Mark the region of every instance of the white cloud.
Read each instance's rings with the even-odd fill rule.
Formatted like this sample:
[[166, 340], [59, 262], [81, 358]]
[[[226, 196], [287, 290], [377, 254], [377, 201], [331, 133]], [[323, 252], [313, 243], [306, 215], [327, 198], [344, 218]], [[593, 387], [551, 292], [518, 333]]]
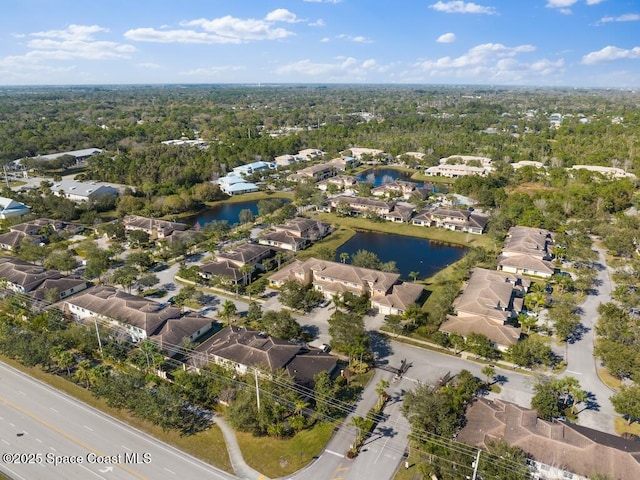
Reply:
[[608, 46], [598, 51], [592, 52], [589, 53], [582, 58], [582, 63], [589, 65], [591, 65], [625, 59], [640, 59], [640, 47], [635, 47], [631, 49], [624, 49], [612, 46]]
[[619, 16], [615, 17], [608, 16], [601, 19], [596, 24], [601, 24], [615, 22], [623, 22], [636, 21], [640, 21], [640, 14], [628, 13], [630, 14], [623, 14]]
[[241, 41], [258, 40], [272, 40], [286, 38], [294, 33], [283, 28], [273, 28], [270, 22], [264, 20], [248, 19], [241, 19], [227, 15], [227, 16], [209, 20], [203, 18], [183, 23], [183, 26], [196, 26], [200, 27], [206, 31], [220, 36]]
[[266, 15], [265, 20], [271, 22], [275, 22], [296, 23], [302, 21], [293, 13], [288, 10], [283, 8], [279, 8], [270, 12]]
[[315, 27], [322, 27], [326, 26], [326, 25], [325, 21], [321, 18], [320, 18], [316, 21], [308, 24], [308, 26]]
[[319, 77], [326, 81], [339, 80], [364, 80], [369, 74], [386, 71], [386, 67], [379, 65], [375, 59], [368, 59], [360, 61], [353, 57], [336, 57], [336, 62], [318, 63], [307, 59], [303, 60], [279, 67], [276, 72], [282, 75], [302, 75], [308, 77]]
[[330, 38], [328, 37], [323, 37], [320, 41], [320, 42], [325, 43], [326, 43], [330, 42]]
[[492, 15], [497, 13], [495, 9], [496, 8], [483, 6], [470, 2], [466, 2], [458, 0], [444, 2], [440, 1], [429, 6], [429, 8], [446, 13], [456, 13], [485, 14]]
[[62, 30], [54, 30], [31, 33], [26, 37], [31, 37], [26, 44], [29, 50], [25, 55], [19, 56], [7, 57], [3, 60], [10, 59], [11, 63], [22, 62], [28, 63], [50, 60], [70, 60], [75, 59], [98, 60], [129, 58], [136, 48], [130, 45], [115, 42], [96, 40], [93, 36], [98, 33], [109, 32], [106, 28], [95, 25], [70, 25]]
[[579, 1], [577, 0], [548, 0], [546, 6], [548, 8], [564, 8], [572, 6]]
[[210, 77], [217, 77], [223, 74], [240, 71], [245, 71], [247, 67], [241, 66], [212, 66], [214, 67], [202, 68], [198, 68], [186, 71], [180, 72], [181, 75], [189, 76]]
[[457, 36], [453, 33], [446, 33], [441, 35], [440, 35], [436, 41], [439, 43], [450, 43], [455, 42]]
[[169, 30], [158, 30], [151, 28], [137, 28], [125, 32], [124, 37], [131, 40], [143, 42], [162, 43], [202, 44], [212, 44], [217, 43], [224, 44], [235, 43], [233, 44], [241, 43], [241, 39], [216, 35], [187, 29]]
[[152, 62], [142, 62], [144, 63], [140, 63], [136, 64], [140, 67], [141, 67], [149, 69], [156, 69], [160, 68], [160, 65], [156, 63]]
[[[574, 5], [580, 1], [578, 0], [547, 0], [546, 8], [558, 8], [560, 13], [567, 15], [573, 14], [569, 7]], [[598, 4], [605, 0], [586, 0], [585, 3], [590, 6]]]
[[274, 27], [275, 22], [295, 23], [301, 21], [295, 14], [285, 9], [276, 9], [266, 15], [265, 19], [241, 19], [227, 15], [223, 17], [211, 19], [201, 18], [189, 21], [181, 22], [181, 29], [168, 29], [164, 26], [160, 29], [144, 27], [130, 30], [124, 33], [125, 38], [137, 41], [160, 43], [205, 44], [237, 44], [251, 41], [272, 40], [282, 39], [294, 35], [292, 31], [279, 27]]
[[563, 72], [564, 60], [551, 61], [546, 59], [542, 59], [531, 62], [519, 60], [517, 56], [535, 51], [535, 47], [531, 45], [522, 45], [511, 47], [500, 44], [489, 43], [473, 47], [464, 54], [458, 57], [442, 57], [435, 60], [422, 61], [414, 65], [419, 70], [412, 72], [412, 76], [421, 71], [430, 79], [444, 78], [465, 81], [472, 81], [484, 80], [488, 82], [494, 81], [513, 84], [539, 82], [541, 78], [553, 77]]
[[352, 41], [358, 43], [373, 43], [373, 41], [363, 36], [354, 36], [346, 34], [341, 34], [336, 37], [336, 38], [341, 39]]

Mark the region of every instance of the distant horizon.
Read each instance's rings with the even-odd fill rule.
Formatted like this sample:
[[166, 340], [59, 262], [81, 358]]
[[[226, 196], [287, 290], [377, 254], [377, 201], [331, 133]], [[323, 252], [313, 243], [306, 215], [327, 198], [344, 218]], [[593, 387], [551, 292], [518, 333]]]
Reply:
[[6, 5], [0, 18], [0, 80], [8, 86], [65, 85], [238, 84], [315, 84], [472, 85], [586, 88], [640, 88], [640, 3], [608, 0], [534, 0], [515, 2], [511, 0], [430, 0], [407, 2], [400, 6], [387, 0], [276, 0], [269, 2], [232, 2], [221, 0], [186, 0], [171, 2], [117, 0], [79, 3], [74, 0], [23, 0]]
[[152, 83], [148, 82], [141, 82], [139, 83], [117, 83], [55, 84], [0, 84], [0, 89], [58, 88], [116, 87], [204, 87], [208, 86], [229, 87], [284, 87], [382, 87], [405, 87], [409, 88], [424, 87], [450, 89], [463, 88], [472, 89], [476, 88], [485, 89], [507, 90], [514, 89], [522, 90], [526, 89], [539, 90], [602, 90], [627, 91], [631, 92], [640, 91], [640, 86], [636, 87], [603, 86], [539, 85], [461, 84], [413, 83], [376, 83], [316, 82], [293, 82], [289, 83], [281, 82], [167, 82]]

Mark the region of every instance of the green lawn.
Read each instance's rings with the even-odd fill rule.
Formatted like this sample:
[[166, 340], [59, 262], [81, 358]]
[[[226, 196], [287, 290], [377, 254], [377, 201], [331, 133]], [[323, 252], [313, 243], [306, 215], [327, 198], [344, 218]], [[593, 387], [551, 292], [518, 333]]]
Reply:
[[337, 249], [355, 235], [355, 230], [345, 227], [340, 226], [333, 232], [323, 240], [314, 244], [309, 248], [297, 254], [296, 257], [303, 260], [310, 257], [316, 256], [319, 249], [330, 248], [332, 251]]
[[356, 230], [366, 230], [396, 234], [426, 239], [439, 242], [465, 246], [478, 246], [488, 248], [493, 248], [494, 243], [488, 235], [477, 235], [468, 233], [456, 232], [450, 230], [431, 227], [423, 227], [405, 223], [397, 223], [384, 221], [380, 222], [370, 220], [358, 217], [340, 217], [331, 213], [318, 213], [317, 217], [325, 222]]
[[329, 440], [333, 432], [334, 425], [322, 422], [317, 424], [313, 429], [299, 433], [292, 438], [279, 440], [269, 437], [256, 437], [249, 433], [237, 432], [237, 437], [245, 460], [249, 465], [269, 478], [278, 478], [290, 475], [311, 463], [314, 457], [320, 454]]

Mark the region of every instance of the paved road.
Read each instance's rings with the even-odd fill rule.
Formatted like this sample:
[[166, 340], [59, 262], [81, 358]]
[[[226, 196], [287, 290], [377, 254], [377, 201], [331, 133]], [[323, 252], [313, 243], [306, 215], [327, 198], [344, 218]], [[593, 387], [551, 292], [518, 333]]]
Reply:
[[[85, 405], [19, 372], [0, 362], [0, 454], [31, 454], [34, 463], [16, 463], [14, 458], [0, 457], [0, 470], [16, 480], [45, 479], [77, 480], [94, 479], [112, 480], [151, 479], [191, 479], [204, 478], [218, 480], [232, 480], [236, 477], [204, 463], [190, 456]], [[112, 460], [117, 463], [99, 463], [97, 459]], [[72, 457], [80, 463], [70, 463]], [[56, 458], [62, 463], [55, 465]]]
[[579, 424], [605, 432], [614, 433], [614, 420], [617, 416], [609, 398], [613, 393], [599, 378], [596, 370], [600, 362], [593, 357], [595, 334], [594, 328], [599, 316], [596, 310], [600, 304], [611, 301], [612, 286], [609, 272], [603, 250], [595, 248], [598, 253], [598, 260], [594, 267], [598, 270], [596, 292], [587, 296], [581, 307], [583, 311], [581, 321], [586, 330], [581, 339], [567, 344], [566, 353], [568, 366], [563, 375], [576, 377], [585, 391], [592, 395], [591, 401], [596, 405], [593, 409], [583, 410], [579, 416]]

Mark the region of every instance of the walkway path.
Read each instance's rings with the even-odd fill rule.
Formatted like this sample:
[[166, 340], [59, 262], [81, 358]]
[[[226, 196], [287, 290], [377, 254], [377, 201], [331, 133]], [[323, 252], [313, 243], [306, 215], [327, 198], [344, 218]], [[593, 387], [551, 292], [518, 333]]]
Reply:
[[235, 473], [241, 480], [270, 480], [265, 476], [255, 470], [246, 463], [243, 456], [234, 431], [221, 417], [216, 415], [213, 420], [221, 430], [224, 437], [231, 463]]

